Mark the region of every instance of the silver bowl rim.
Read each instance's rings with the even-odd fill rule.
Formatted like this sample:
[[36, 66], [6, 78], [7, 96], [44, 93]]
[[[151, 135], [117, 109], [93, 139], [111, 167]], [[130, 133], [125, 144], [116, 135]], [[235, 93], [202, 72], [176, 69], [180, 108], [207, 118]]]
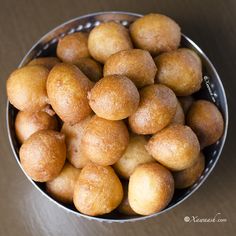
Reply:
[[[215, 68], [212, 63], [206, 55], [201, 49], [200, 47], [184, 34], [182, 32], [182, 35], [201, 55], [207, 62], [213, 71], [219, 84], [220, 90], [222, 91], [225, 108], [225, 122], [224, 133], [222, 137], [222, 143], [220, 147], [216, 158], [211, 168], [204, 176], [204, 177], [198, 185], [197, 187], [191, 190], [191, 194], [188, 194], [180, 200], [171, 206], [161, 211], [151, 215], [145, 216], [138, 216], [133, 218], [121, 219], [113, 219], [98, 217], [91, 216], [80, 213], [66, 207], [55, 200], [43, 191], [28, 175], [24, 170], [20, 162], [13, 143], [10, 130], [9, 119], [9, 108], [10, 104], [7, 98], [6, 111], [6, 119], [7, 131], [9, 142], [15, 158], [18, 164], [25, 175], [28, 179], [41, 194], [45, 196], [47, 199], [68, 212], [80, 217], [83, 217], [87, 219], [101, 222], [110, 223], [118, 223], [133, 222], [150, 219], [160, 215], [167, 212], [176, 207], [183, 202], [189, 197], [203, 184], [215, 167], [215, 166], [218, 161], [225, 143], [226, 138], [228, 130], [228, 124], [229, 120], [228, 115], [228, 106], [227, 99], [223, 85], [221, 80]], [[55, 27], [47, 33], [42, 36], [29, 50], [23, 58], [20, 63], [18, 67], [19, 68], [21, 67], [26, 59], [36, 46], [53, 32], [58, 29], [66, 25], [75, 21], [83, 19], [88, 17], [97, 16], [105, 14], [118, 14], [129, 15], [138, 17], [142, 17], [144, 15], [136, 13], [123, 11], [106, 11], [102, 12], [96, 12], [88, 14], [73, 18]]]

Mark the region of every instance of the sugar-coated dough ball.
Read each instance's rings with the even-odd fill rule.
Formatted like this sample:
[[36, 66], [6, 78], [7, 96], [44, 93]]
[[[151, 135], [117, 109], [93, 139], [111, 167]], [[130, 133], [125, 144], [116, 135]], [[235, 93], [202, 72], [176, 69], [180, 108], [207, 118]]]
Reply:
[[75, 167], [78, 168], [82, 168], [87, 164], [90, 162], [90, 161], [87, 156], [83, 155], [81, 151], [81, 141], [85, 131], [93, 115], [89, 115], [88, 117], [77, 123], [73, 125], [72, 125], [65, 123], [63, 125], [61, 131], [65, 136], [66, 143], [67, 149], [67, 158], [70, 163]]
[[93, 162], [97, 164], [105, 166], [114, 164], [124, 153], [128, 145], [129, 141], [129, 134], [127, 129], [123, 121], [112, 121], [101, 118], [95, 115], [90, 121], [88, 125], [82, 138], [81, 145], [82, 155], [84, 155], [88, 158]]
[[198, 138], [200, 142], [201, 148], [203, 148], [210, 145], [214, 143], [219, 139], [220, 139], [223, 134], [224, 130], [224, 121], [221, 113], [217, 107], [211, 102], [204, 100], [199, 100], [195, 102], [194, 102], [190, 108], [190, 109], [187, 115], [187, 124], [191, 127], [198, 137]]
[[187, 126], [176, 124], [172, 124], [167, 127], [156, 134], [151, 138], [146, 146], [148, 152], [159, 162], [171, 170], [176, 171], [185, 169], [193, 165], [197, 159], [200, 151], [200, 146], [197, 137], [193, 131]]
[[140, 102], [137, 110], [129, 118], [129, 124], [133, 132], [139, 134], [153, 134], [159, 131], [165, 127], [170, 123], [174, 116], [176, 111], [177, 103], [177, 99], [173, 91], [164, 85], [155, 84], [151, 85], [145, 87], [140, 90]]
[[186, 188], [191, 186], [198, 180], [202, 173], [205, 167], [205, 158], [202, 152], [201, 154], [201, 151], [197, 159], [194, 163], [193, 165], [188, 168], [181, 171], [173, 172], [173, 175], [175, 183], [175, 188], [180, 189]]
[[174, 189], [174, 181], [172, 175], [169, 170], [157, 163], [147, 163], [149, 164], [144, 164], [137, 167], [131, 176], [129, 181], [128, 192], [128, 197], [131, 208], [137, 213], [143, 215], [150, 215], [158, 212], [165, 208], [169, 203], [173, 197]]
[[49, 194], [51, 196], [55, 199], [61, 202], [66, 203], [73, 203], [74, 186], [79, 175], [81, 170], [74, 167], [70, 164], [66, 162], [62, 170], [58, 176], [54, 179], [50, 181], [46, 182], [46, 190]]
[[53, 68], [50, 72], [47, 81], [47, 91], [51, 106], [62, 120], [67, 123], [74, 124], [82, 120], [88, 116], [92, 111], [89, 105], [87, 97], [87, 92], [92, 88], [93, 84], [75, 65], [64, 63], [60, 63]]
[[185, 96], [190, 95], [197, 91], [201, 88], [202, 78], [202, 66], [201, 61], [198, 55], [192, 50], [185, 48], [181, 48], [175, 51], [164, 53], [154, 59], [156, 63], [158, 70], [157, 75], [156, 73], [156, 78], [158, 82], [167, 86], [175, 92], [177, 96]]
[[125, 152], [121, 158], [114, 164], [114, 168], [117, 173], [122, 177], [128, 179], [138, 165], [155, 161], [145, 148], [145, 146], [147, 142], [144, 136], [134, 134], [130, 136], [130, 139], [129, 144]]
[[49, 72], [47, 68], [43, 66], [37, 65], [33, 65], [31, 66], [27, 66], [17, 69], [13, 72], [11, 74], [7, 81], [7, 95], [9, 100], [11, 104], [19, 110], [32, 112], [39, 111], [47, 105], [48, 101], [46, 87], [46, 82]]
[[149, 14], [140, 18], [133, 23], [130, 27], [130, 33], [133, 41], [136, 47], [149, 51], [152, 55], [156, 55], [162, 52], [165, 52], [177, 49], [179, 46], [181, 38], [181, 33], [179, 25], [175, 21], [168, 17], [164, 15], [158, 14]]
[[49, 129], [54, 130], [57, 128], [58, 124], [56, 117], [54, 116], [49, 115], [47, 112], [41, 111], [33, 113], [29, 112], [19, 111], [16, 117], [15, 124], [15, 129], [16, 135], [20, 143], [22, 143], [27, 139], [34, 133], [40, 130], [45, 130]]
[[20, 160], [22, 166], [24, 170], [34, 181], [43, 182], [49, 181], [53, 179], [58, 176], [63, 167], [66, 157], [66, 150], [65, 139], [64, 135], [58, 132], [50, 130], [41, 130], [33, 134], [25, 141], [21, 147], [19, 152]]
[[90, 32], [88, 41], [88, 45], [89, 51], [92, 57], [98, 61], [102, 63], [105, 63], [109, 56], [113, 54], [122, 50], [130, 49], [133, 47], [132, 44], [128, 31], [125, 27], [120, 24], [113, 22], [104, 22], [106, 23], [102, 23], [98, 26], [97, 26]]
[[143, 87], [147, 85], [154, 84], [154, 81], [157, 70], [155, 63], [149, 52], [144, 50], [138, 49], [131, 49], [122, 51], [116, 53], [109, 57], [104, 66], [104, 76], [117, 74], [126, 76], [133, 81], [136, 86], [140, 88], [141, 87]]
[[88, 95], [89, 100], [89, 104], [93, 111], [100, 117], [110, 120], [121, 120], [128, 117], [135, 112], [138, 106], [140, 97], [139, 98], [139, 93], [133, 82], [126, 77], [121, 75], [112, 75], [103, 78], [98, 82], [97, 82]]
[[91, 163], [84, 167], [81, 172], [76, 182], [74, 191], [74, 195], [73, 199], [75, 206], [80, 212], [91, 216], [95, 216], [105, 214], [110, 212], [116, 208], [121, 203], [123, 196], [123, 192], [122, 185], [119, 179], [112, 168], [109, 166], [104, 167]]
[[88, 49], [88, 34], [83, 32], [75, 32], [77, 33], [70, 34], [59, 40], [57, 48], [57, 55], [62, 61], [67, 63], [76, 64], [80, 58], [89, 57], [90, 55]]

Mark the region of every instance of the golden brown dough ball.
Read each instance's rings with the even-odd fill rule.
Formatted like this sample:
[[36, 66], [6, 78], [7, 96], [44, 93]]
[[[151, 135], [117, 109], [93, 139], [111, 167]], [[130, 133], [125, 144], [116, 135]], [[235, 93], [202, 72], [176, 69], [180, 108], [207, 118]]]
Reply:
[[27, 139], [34, 133], [40, 130], [45, 130], [50, 129], [52, 130], [57, 129], [58, 124], [57, 120], [55, 116], [51, 116], [47, 113], [43, 111], [41, 111], [34, 113], [19, 111], [16, 117], [15, 122], [15, 129], [16, 135], [20, 143], [22, 143]]
[[89, 57], [90, 55], [88, 49], [88, 34], [83, 32], [78, 32], [76, 33], [70, 34], [59, 40], [57, 48], [57, 55], [62, 61], [67, 63], [76, 64], [80, 58]]
[[105, 63], [109, 56], [113, 54], [122, 50], [130, 49], [133, 47], [132, 44], [128, 31], [125, 27], [120, 24], [113, 22], [105, 22], [96, 27], [90, 32], [88, 41], [88, 45], [89, 51], [93, 58], [102, 63]]
[[186, 48], [182, 48], [175, 51], [164, 53], [154, 59], [156, 63], [158, 70], [157, 75], [156, 73], [156, 78], [158, 82], [167, 86], [175, 92], [177, 96], [185, 96], [190, 95], [199, 90], [200, 90], [202, 81], [202, 68], [201, 61], [198, 55], [193, 51]]
[[41, 130], [31, 135], [24, 143], [21, 147], [19, 152], [20, 160], [22, 166], [24, 170], [34, 181], [43, 182], [49, 181], [53, 179], [58, 176], [63, 167], [66, 157], [66, 150], [65, 139], [64, 135], [58, 132], [50, 130]]
[[178, 99], [183, 109], [185, 115], [186, 115], [189, 109], [194, 101], [194, 98], [191, 96], [182, 96], [184, 97], [179, 97]]
[[82, 168], [87, 164], [90, 162], [90, 161], [87, 156], [83, 155], [81, 151], [81, 141], [85, 131], [93, 115], [89, 115], [88, 117], [77, 123], [73, 125], [70, 125], [66, 123], [63, 124], [61, 131], [65, 136], [66, 143], [67, 149], [67, 158], [68, 160], [74, 167], [78, 168]]
[[128, 181], [127, 183], [126, 181], [122, 183], [124, 195], [122, 200], [120, 204], [117, 209], [121, 214], [128, 215], [128, 216], [137, 215], [137, 214], [138, 213], [134, 212], [129, 203], [128, 196]]
[[177, 103], [177, 107], [176, 112], [171, 122], [173, 124], [180, 124], [184, 125], [185, 123], [185, 115], [182, 107], [179, 101]]
[[133, 41], [136, 47], [149, 51], [152, 55], [156, 55], [162, 52], [165, 52], [177, 49], [180, 43], [181, 37], [181, 33], [179, 25], [175, 21], [168, 17], [164, 15], [158, 14], [149, 14], [140, 18], [133, 23], [130, 27], [130, 33]]
[[58, 176], [54, 179], [46, 183], [46, 190], [49, 194], [51, 196], [55, 199], [61, 202], [66, 203], [73, 203], [73, 201], [74, 187], [77, 179], [81, 171], [81, 170], [74, 167], [70, 164], [66, 162], [62, 170]]
[[94, 60], [90, 58], [82, 58], [78, 60], [77, 61], [75, 65], [90, 79], [90, 80], [96, 82], [102, 77], [103, 71], [102, 73], [102, 68], [101, 64]]
[[135, 112], [138, 106], [139, 102], [139, 93], [137, 89], [132, 81], [126, 77], [121, 75], [113, 75], [102, 78], [99, 82], [98, 81], [89, 93], [88, 97], [89, 99], [89, 104], [93, 111], [100, 117], [110, 120], [121, 120], [128, 117]]
[[87, 165], [87, 166], [83, 168], [75, 185], [74, 195], [73, 199], [75, 206], [80, 212], [91, 216], [95, 216], [105, 214], [110, 212], [116, 208], [120, 203], [123, 197], [123, 192], [122, 185], [119, 179], [112, 168], [109, 166], [104, 167], [92, 163]]
[[190, 109], [187, 115], [187, 124], [191, 127], [198, 137], [201, 147], [202, 148], [203, 148], [212, 144], [216, 142], [223, 135], [224, 127], [224, 121], [221, 113], [217, 107], [212, 103], [208, 101], [204, 100], [199, 100], [195, 102], [194, 102], [190, 108]]
[[128, 197], [131, 208], [137, 213], [143, 215], [150, 215], [159, 212], [167, 206], [171, 200], [174, 192], [174, 181], [172, 175], [169, 170], [157, 163], [147, 163], [149, 164], [144, 164], [137, 167], [131, 176], [129, 181], [128, 192]]
[[129, 117], [129, 124], [133, 132], [140, 134], [153, 134], [157, 132], [162, 129], [170, 123], [174, 116], [176, 111], [177, 103], [177, 99], [173, 91], [166, 86], [162, 85], [154, 84], [156, 85], [151, 85], [147, 86], [140, 90], [140, 102], [138, 108], [134, 114]]
[[176, 171], [182, 170], [192, 166], [197, 159], [199, 154], [200, 150], [199, 142], [194, 132], [187, 126], [176, 124], [172, 124], [167, 127], [156, 134], [151, 138], [146, 146], [147, 151], [159, 162], [171, 170]]
[[47, 105], [48, 101], [46, 87], [46, 81], [49, 73], [48, 69], [43, 66], [37, 65], [32, 66], [28, 66], [17, 69], [11, 74], [7, 81], [7, 95], [9, 100], [11, 104], [19, 110], [23, 111], [27, 111], [34, 112], [39, 111]]
[[86, 156], [93, 162], [97, 164], [105, 166], [114, 164], [124, 153], [128, 145], [129, 139], [129, 134], [127, 129], [123, 121], [114, 121], [106, 120], [95, 115], [90, 121], [88, 125], [82, 138], [81, 145], [82, 155]]
[[180, 189], [186, 188], [192, 186], [200, 177], [205, 167], [205, 158], [203, 154], [204, 153], [200, 153], [197, 159], [193, 165], [188, 168], [181, 171], [175, 172], [173, 172], [174, 182], [175, 180], [175, 188]]
[[30, 65], [39, 65], [47, 67], [48, 70], [51, 70], [56, 64], [60, 63], [60, 60], [56, 57], [38, 57], [40, 58], [36, 58], [32, 60], [27, 64]]
[[74, 65], [64, 63], [60, 63], [53, 68], [50, 72], [47, 81], [47, 91], [50, 102], [51, 105], [57, 114], [63, 121], [67, 123], [74, 124], [82, 120], [88, 116], [92, 111], [89, 105], [87, 97], [87, 92], [91, 89], [93, 85], [91, 81]]
[[128, 179], [138, 165], [155, 161], [150, 154], [146, 151], [145, 146], [147, 142], [144, 136], [136, 135], [134, 134], [130, 136], [130, 139], [129, 144], [125, 152], [121, 158], [114, 164], [114, 168], [117, 173], [122, 177]]
[[154, 84], [154, 81], [157, 70], [155, 63], [149, 52], [144, 50], [138, 49], [130, 49], [128, 50], [121, 51], [117, 53], [116, 53], [109, 57], [104, 66], [104, 76], [112, 75], [117, 74], [126, 76], [133, 81], [136, 86], [140, 88], [147, 85]]
[[51, 108], [51, 104], [50, 106], [49, 104], [40, 111], [45, 112], [49, 115], [52, 116], [54, 116], [56, 114], [55, 111]]

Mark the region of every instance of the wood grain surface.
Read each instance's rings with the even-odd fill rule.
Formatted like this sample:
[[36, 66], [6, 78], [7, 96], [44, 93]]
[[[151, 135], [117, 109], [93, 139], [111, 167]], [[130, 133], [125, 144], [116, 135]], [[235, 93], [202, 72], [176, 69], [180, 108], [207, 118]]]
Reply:
[[[193, 0], [164, 1], [150, 0], [111, 0], [46, 0], [0, 0], [0, 75], [1, 79], [0, 88], [1, 93], [0, 128], [0, 236], [45, 236], [105, 235], [117, 236], [124, 235], [138, 236], [155, 235], [163, 236], [182, 235], [210, 235], [219, 236], [224, 235], [231, 236], [235, 235], [236, 229], [236, 188], [235, 181], [236, 159], [235, 155], [236, 123], [236, 114], [235, 110], [236, 98], [236, 1], [210, 0], [203, 1]], [[80, 218], [66, 212], [50, 202], [35, 189], [23, 174], [15, 161], [8, 141], [6, 128], [5, 115], [6, 98], [5, 83], [10, 72], [15, 69], [25, 54], [35, 42], [39, 38], [51, 29], [65, 21], [78, 16], [92, 12], [118, 10], [142, 13], [157, 12], [169, 15], [179, 23], [183, 32], [197, 43], [207, 54], [219, 72], [227, 94], [229, 106], [230, 123], [227, 140], [221, 157], [213, 172], [199, 190], [176, 208], [158, 217], [142, 222], [118, 224], [112, 224], [100, 223]], [[213, 218], [218, 212], [221, 219], [226, 217], [227, 223], [184, 223], [184, 216], [197, 216], [201, 218]]]

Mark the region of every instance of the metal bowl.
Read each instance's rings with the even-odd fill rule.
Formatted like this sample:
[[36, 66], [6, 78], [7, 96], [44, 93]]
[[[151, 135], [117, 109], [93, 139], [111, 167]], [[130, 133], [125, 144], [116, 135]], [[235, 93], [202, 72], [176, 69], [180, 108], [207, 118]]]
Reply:
[[[224, 133], [220, 140], [214, 144], [203, 150], [206, 157], [206, 166], [204, 171], [198, 181], [192, 186], [186, 189], [176, 191], [172, 200], [166, 208], [160, 212], [149, 216], [125, 216], [115, 212], [98, 217], [87, 216], [80, 213], [71, 205], [67, 205], [57, 202], [46, 193], [45, 188], [45, 184], [35, 182], [26, 174], [21, 165], [19, 159], [19, 150], [20, 146], [17, 140], [14, 127], [15, 118], [18, 111], [8, 101], [7, 104], [6, 111], [7, 127], [10, 144], [16, 160], [24, 173], [31, 183], [49, 200], [65, 210], [79, 216], [89, 219], [93, 219], [102, 222], [127, 222], [142, 220], [157, 216], [175, 207], [189, 197], [201, 186], [213, 169], [219, 158], [226, 138], [228, 123], [228, 111], [227, 102], [224, 89], [220, 79], [214, 67], [203, 51], [191, 40], [186, 36], [182, 34], [181, 46], [193, 49], [201, 58], [203, 66], [203, 83], [202, 88], [195, 96], [198, 98], [206, 99], [215, 103], [222, 113], [225, 121], [225, 128]], [[138, 14], [126, 12], [100, 12], [79, 17], [71, 20], [55, 28], [40, 39], [29, 51], [20, 63], [19, 67], [26, 65], [31, 60], [36, 57], [51, 56], [55, 55], [56, 48], [58, 40], [66, 35], [80, 31], [89, 31], [94, 27], [105, 21], [116, 21], [127, 27], [135, 20], [142, 16]]]

